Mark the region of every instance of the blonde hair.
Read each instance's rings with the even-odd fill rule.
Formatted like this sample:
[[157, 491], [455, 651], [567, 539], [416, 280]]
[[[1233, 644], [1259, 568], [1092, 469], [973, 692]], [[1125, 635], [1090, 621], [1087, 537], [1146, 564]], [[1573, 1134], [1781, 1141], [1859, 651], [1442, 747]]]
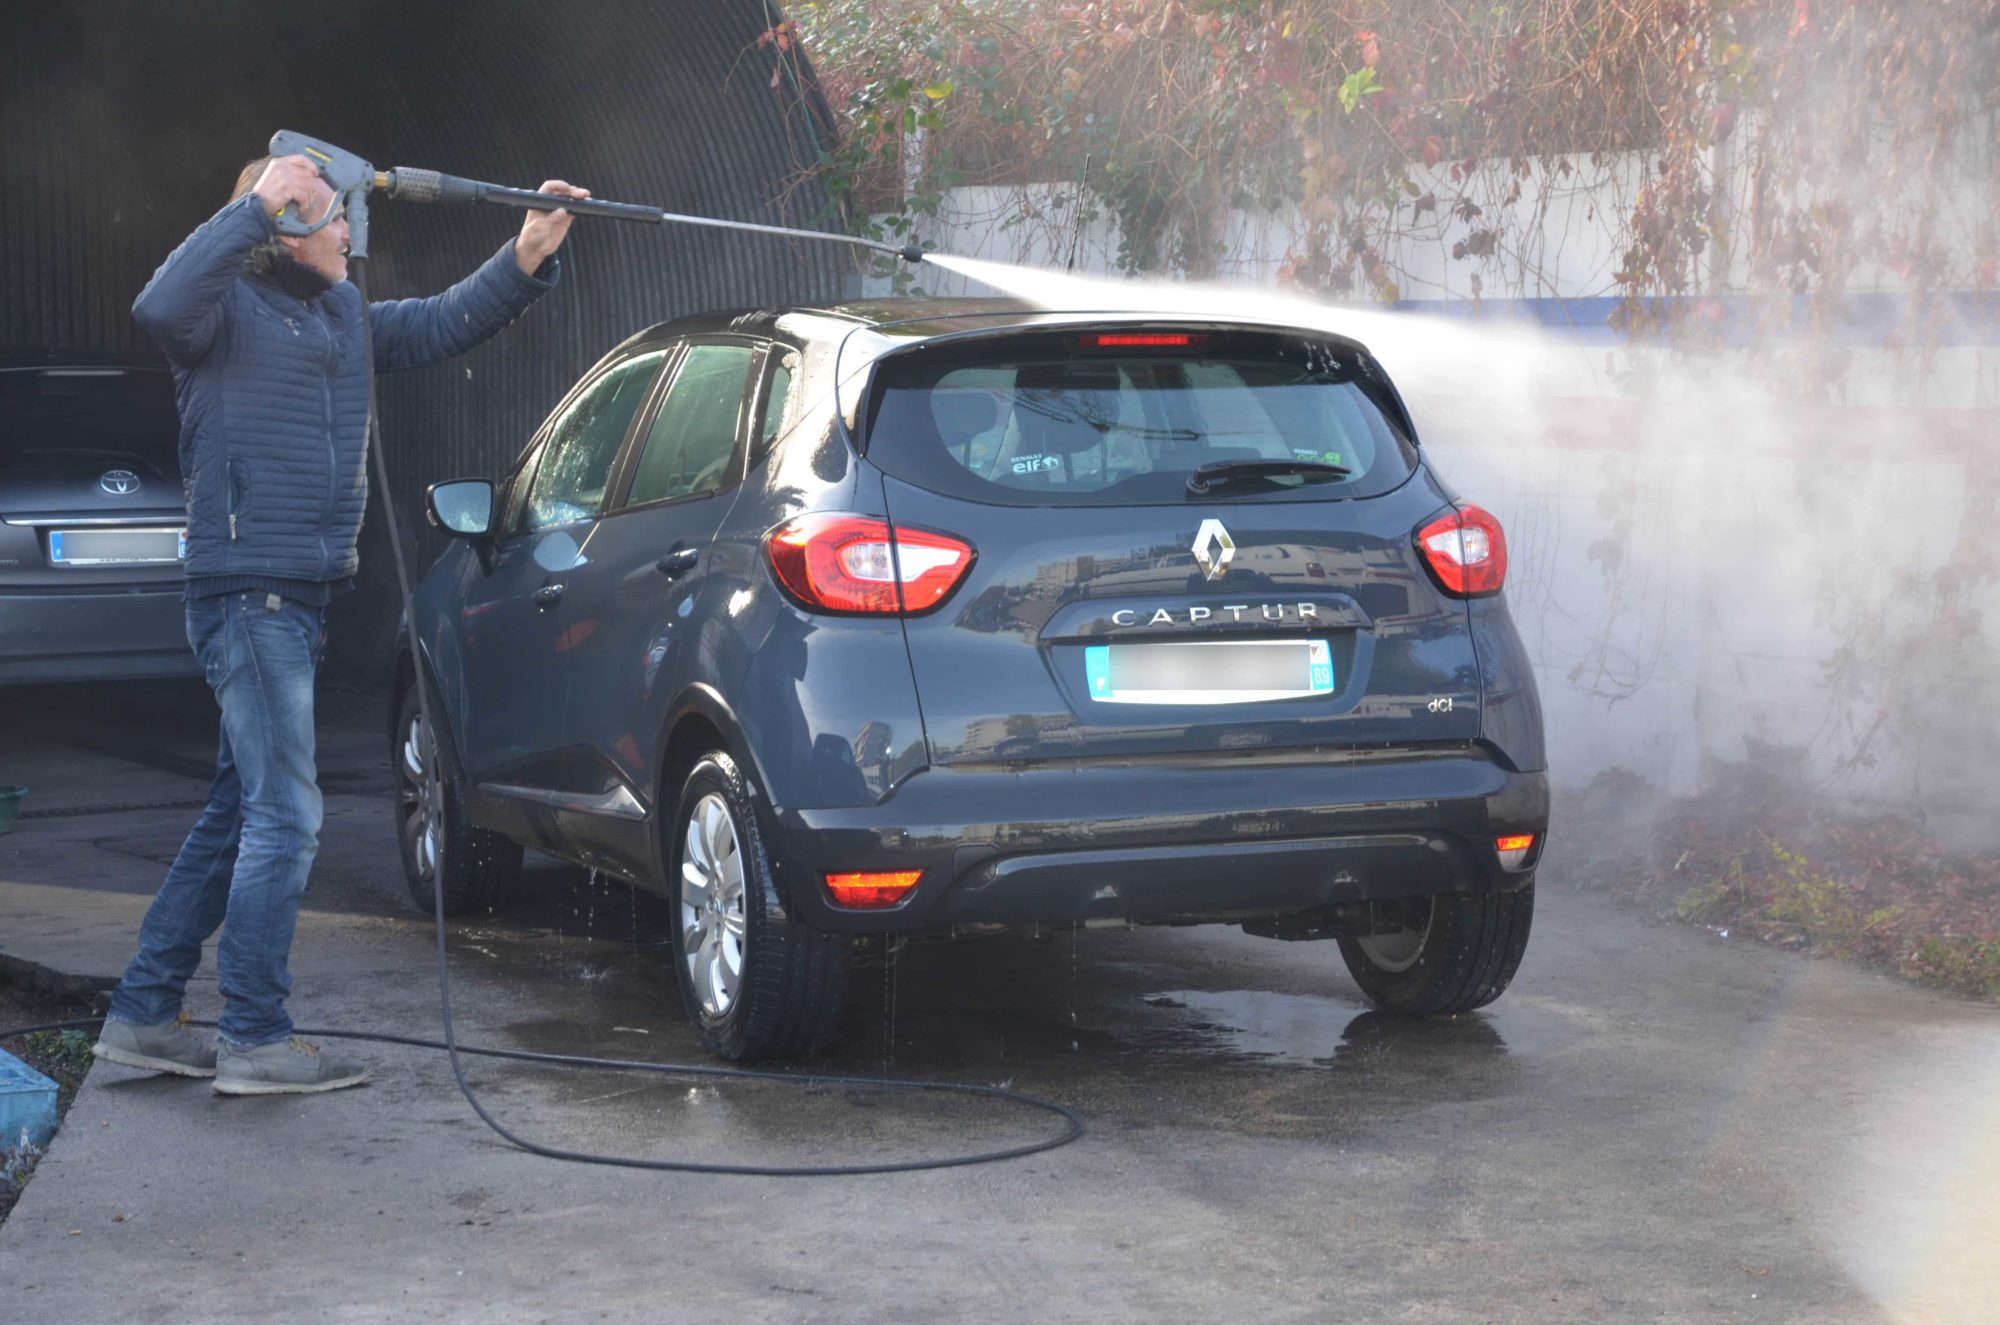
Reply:
[[264, 171], [275, 158], [267, 155], [253, 160], [244, 165], [237, 178], [234, 190], [230, 196], [231, 201], [239, 199], [252, 190]]
[[[251, 249], [245, 260], [246, 268], [261, 275], [268, 275], [283, 262], [290, 259], [290, 253], [278, 239], [274, 238]], [[268, 155], [249, 161], [242, 167], [231, 195], [232, 202], [240, 199], [252, 190], [264, 171], [275, 158]]]

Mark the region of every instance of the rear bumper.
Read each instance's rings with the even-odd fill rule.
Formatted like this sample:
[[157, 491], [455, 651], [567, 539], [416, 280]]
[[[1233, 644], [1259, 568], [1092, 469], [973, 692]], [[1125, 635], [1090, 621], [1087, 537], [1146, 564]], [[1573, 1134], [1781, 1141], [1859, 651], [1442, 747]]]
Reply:
[[[781, 881], [798, 916], [816, 928], [849, 933], [907, 932], [978, 925], [1065, 925], [1086, 920], [1188, 923], [1265, 919], [1339, 902], [1434, 893], [1506, 890], [1531, 878], [1549, 816], [1546, 775], [1507, 771], [1473, 746], [1447, 750], [1327, 755], [1287, 762], [1225, 758], [967, 770], [935, 767], [912, 778], [881, 804], [863, 809], [778, 809], [769, 846]], [[920, 870], [923, 878], [899, 907], [868, 911], [837, 908], [824, 889], [825, 872]], [[1501, 868], [1492, 839], [1514, 833], [1535, 833], [1536, 850], [1517, 872]]]
[[178, 581], [157, 589], [81, 594], [0, 594], [0, 684], [119, 679], [195, 677], [203, 673], [187, 642], [183, 587]]

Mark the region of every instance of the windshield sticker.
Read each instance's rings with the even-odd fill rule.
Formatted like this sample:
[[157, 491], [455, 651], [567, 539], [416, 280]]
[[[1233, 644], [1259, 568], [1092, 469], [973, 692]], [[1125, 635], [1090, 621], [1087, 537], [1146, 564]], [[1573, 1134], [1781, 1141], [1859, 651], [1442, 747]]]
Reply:
[[1031, 474], [1049, 471], [1059, 468], [1061, 463], [1059, 456], [1048, 454], [1034, 454], [1018, 457], [1012, 463], [1012, 472], [1017, 475]]

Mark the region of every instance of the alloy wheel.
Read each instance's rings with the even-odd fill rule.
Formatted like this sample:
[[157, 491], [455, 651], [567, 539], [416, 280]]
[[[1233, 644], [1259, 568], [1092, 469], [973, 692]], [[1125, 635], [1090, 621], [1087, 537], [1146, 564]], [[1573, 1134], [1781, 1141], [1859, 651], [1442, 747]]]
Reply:
[[709, 1017], [727, 1016], [739, 996], [745, 951], [745, 870], [736, 826], [725, 799], [710, 791], [694, 805], [684, 826], [680, 889], [680, 947], [692, 987]]
[[441, 851], [439, 816], [436, 809], [437, 791], [433, 761], [429, 758], [430, 744], [420, 716], [411, 718], [402, 743], [398, 765], [402, 832], [409, 849], [409, 858], [420, 880], [435, 880]]
[[1395, 974], [1406, 971], [1415, 965], [1427, 941], [1437, 909], [1435, 899], [1425, 899], [1421, 923], [1407, 923], [1416, 919], [1406, 914], [1406, 927], [1391, 932], [1361, 936], [1354, 941], [1374, 966], [1386, 973]]

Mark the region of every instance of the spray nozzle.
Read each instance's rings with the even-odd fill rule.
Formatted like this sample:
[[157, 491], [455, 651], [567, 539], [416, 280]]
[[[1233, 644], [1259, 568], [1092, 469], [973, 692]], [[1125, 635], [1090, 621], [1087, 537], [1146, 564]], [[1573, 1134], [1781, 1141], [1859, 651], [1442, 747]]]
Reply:
[[918, 244], [910, 243], [898, 250], [898, 255], [905, 261], [913, 265], [919, 264], [925, 260], [926, 256], [925, 250]]

